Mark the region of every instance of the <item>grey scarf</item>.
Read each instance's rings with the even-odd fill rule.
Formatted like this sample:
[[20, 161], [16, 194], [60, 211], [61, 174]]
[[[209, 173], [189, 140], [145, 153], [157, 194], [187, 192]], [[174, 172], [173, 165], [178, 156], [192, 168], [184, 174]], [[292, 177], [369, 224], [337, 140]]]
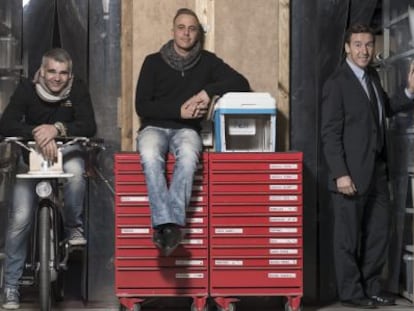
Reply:
[[199, 60], [201, 56], [201, 43], [198, 41], [191, 50], [188, 55], [189, 56], [184, 57], [178, 54], [175, 50], [173, 44], [173, 40], [171, 40], [161, 47], [160, 53], [164, 61], [171, 67], [176, 70], [181, 71], [182, 76], [184, 76], [184, 71], [189, 69], [196, 65]]
[[44, 101], [52, 103], [60, 101], [68, 97], [70, 94], [71, 89], [73, 81], [73, 76], [68, 80], [68, 84], [61, 90], [59, 94], [52, 94], [52, 93], [47, 86], [44, 80], [40, 73], [40, 68], [35, 74], [33, 81], [35, 85], [36, 92], [40, 98]]

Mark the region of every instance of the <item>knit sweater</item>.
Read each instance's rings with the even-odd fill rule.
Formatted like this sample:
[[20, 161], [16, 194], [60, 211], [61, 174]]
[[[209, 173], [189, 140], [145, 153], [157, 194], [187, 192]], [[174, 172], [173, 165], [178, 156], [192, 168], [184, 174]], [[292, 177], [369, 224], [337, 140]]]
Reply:
[[61, 101], [53, 103], [46, 102], [40, 99], [35, 90], [35, 86], [31, 80], [23, 78], [11, 97], [8, 105], [5, 109], [0, 120], [0, 134], [4, 136], [19, 136], [28, 138], [32, 138], [32, 130], [37, 126], [44, 124], [53, 124], [56, 122], [62, 122], [67, 129], [67, 136], [85, 136], [90, 137], [95, 135], [96, 129], [95, 117], [89, 92], [85, 84], [81, 81], [75, 78], [69, 97]]
[[242, 75], [225, 63], [213, 53], [202, 50], [199, 62], [191, 68], [185, 71], [179, 71], [172, 68], [163, 60], [159, 52], [147, 56], [142, 66], [136, 89], [136, 96], [135, 101], [136, 111], [141, 120], [141, 129], [150, 125], [165, 128], [179, 129], [184, 128], [192, 128], [199, 131], [201, 119], [181, 119], [181, 107], [184, 102], [202, 90], [206, 91], [210, 98], [216, 95], [220, 96], [227, 92], [246, 91], [250, 91], [249, 83]]

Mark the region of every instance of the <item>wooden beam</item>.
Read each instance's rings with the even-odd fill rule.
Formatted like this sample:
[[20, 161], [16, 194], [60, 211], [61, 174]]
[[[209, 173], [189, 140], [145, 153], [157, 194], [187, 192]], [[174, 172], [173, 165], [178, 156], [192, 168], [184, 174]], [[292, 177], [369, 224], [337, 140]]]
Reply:
[[278, 129], [281, 129], [278, 139], [280, 143], [278, 147], [282, 151], [288, 150], [290, 146], [289, 136], [290, 130], [289, 126], [290, 108], [290, 104], [289, 100], [290, 96], [290, 0], [278, 0], [278, 25], [279, 23], [278, 32], [278, 82], [277, 101], [278, 113], [283, 114], [278, 117]]
[[121, 27], [121, 69], [122, 67], [121, 76], [121, 98], [118, 104], [118, 125], [121, 129], [121, 151], [132, 151], [133, 139], [133, 125], [134, 107], [133, 96], [134, 92], [133, 83], [133, 69], [131, 65], [133, 63], [132, 59], [133, 53], [133, 35], [132, 30], [133, 22], [133, 18], [132, 14], [133, 10], [133, 0], [123, 0], [121, 3], [121, 18], [122, 22]]
[[200, 20], [200, 21], [204, 28], [205, 34], [205, 41], [204, 48], [209, 51], [214, 52], [215, 48], [215, 40], [214, 36], [215, 30], [215, 22], [214, 18], [215, 14], [215, 0], [196, 0], [195, 5], [195, 11]]

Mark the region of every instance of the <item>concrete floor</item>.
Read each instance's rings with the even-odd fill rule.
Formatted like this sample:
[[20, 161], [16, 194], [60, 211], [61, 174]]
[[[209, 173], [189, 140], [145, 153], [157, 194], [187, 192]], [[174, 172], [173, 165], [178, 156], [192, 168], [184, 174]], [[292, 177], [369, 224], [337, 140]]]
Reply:
[[[82, 302], [82, 296], [80, 291], [79, 284], [75, 284], [71, 278], [65, 282], [65, 300], [53, 306], [53, 311], [78, 311], [82, 310], [93, 311], [120, 311], [120, 307], [116, 296], [110, 297], [102, 297], [102, 301], [106, 301], [105, 303], [101, 302], [90, 302], [86, 303]], [[141, 304], [141, 311], [191, 311], [191, 305], [194, 300], [190, 297], [163, 297], [159, 298], [146, 298]], [[236, 311], [284, 311], [284, 297], [241, 297], [239, 301], [235, 303]], [[38, 293], [36, 289], [32, 287], [23, 287], [21, 290], [22, 298], [20, 311], [38, 311], [39, 307], [37, 303], [38, 299]], [[348, 308], [343, 306], [339, 303], [335, 303], [315, 306], [304, 303], [301, 311], [350, 311], [359, 309]], [[410, 301], [402, 297], [397, 299], [397, 306], [383, 307], [377, 309], [383, 311], [414, 311], [414, 304]], [[71, 263], [68, 275], [73, 273], [80, 276], [79, 265], [76, 261]], [[218, 311], [213, 300], [209, 299], [209, 306], [208, 311]]]
[[[237, 311], [283, 311], [284, 309], [281, 301], [278, 296], [269, 298], [265, 297], [251, 297], [249, 298], [243, 298], [235, 305]], [[183, 299], [179, 298], [173, 299], [172, 298], [164, 299], [161, 298], [149, 300], [141, 305], [143, 311], [191, 311], [191, 302], [192, 302], [190, 298]], [[119, 307], [117, 303], [110, 305], [105, 305], [97, 303], [88, 303], [86, 305], [79, 301], [67, 301], [53, 307], [53, 311], [78, 311], [82, 310], [95, 311], [120, 311]], [[349, 308], [345, 307], [338, 303], [334, 303], [323, 306], [308, 306], [305, 304], [301, 311], [347, 311], [358, 310], [360, 309]], [[409, 301], [403, 298], [399, 298], [396, 306], [384, 307], [378, 308], [378, 310], [385, 311], [413, 311], [414, 305]], [[38, 311], [39, 309], [35, 302], [26, 300], [21, 305], [21, 311]], [[218, 309], [211, 304], [209, 311], [215, 311]]]

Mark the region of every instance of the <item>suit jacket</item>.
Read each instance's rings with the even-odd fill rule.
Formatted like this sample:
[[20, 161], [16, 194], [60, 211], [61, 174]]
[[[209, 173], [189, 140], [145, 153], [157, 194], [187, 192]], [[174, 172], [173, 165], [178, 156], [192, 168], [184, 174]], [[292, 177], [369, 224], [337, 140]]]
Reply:
[[[360, 82], [348, 64], [344, 62], [326, 82], [323, 88], [321, 134], [322, 141], [325, 158], [330, 172], [329, 188], [333, 191], [337, 190], [335, 179], [346, 175], [350, 175], [360, 195], [366, 193], [371, 181], [378, 152], [377, 144], [379, 132], [369, 98]], [[389, 116], [397, 112], [412, 109], [414, 102], [405, 95], [403, 87], [391, 100], [381, 86], [379, 75], [374, 68], [368, 68], [371, 74], [372, 80], [378, 92], [382, 106], [383, 122], [385, 122], [385, 116]]]

